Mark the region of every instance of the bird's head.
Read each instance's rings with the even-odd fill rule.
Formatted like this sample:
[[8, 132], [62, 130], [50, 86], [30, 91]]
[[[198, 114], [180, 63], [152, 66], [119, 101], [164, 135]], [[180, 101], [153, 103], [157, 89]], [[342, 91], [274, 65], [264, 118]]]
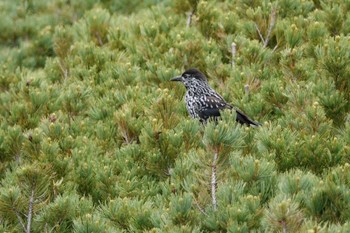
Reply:
[[201, 72], [198, 70], [194, 68], [191, 68], [187, 70], [180, 76], [177, 76], [171, 79], [170, 81], [178, 81], [183, 83], [187, 89], [203, 84], [207, 84], [207, 79], [205, 75]]

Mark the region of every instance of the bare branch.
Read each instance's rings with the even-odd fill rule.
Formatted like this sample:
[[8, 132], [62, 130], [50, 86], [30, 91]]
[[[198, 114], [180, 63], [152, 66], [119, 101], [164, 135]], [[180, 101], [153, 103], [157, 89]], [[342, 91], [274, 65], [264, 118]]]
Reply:
[[261, 32], [257, 24], [255, 22], [255, 26], [261, 40], [265, 45], [265, 40], [262, 34], [261, 33]]
[[277, 12], [276, 7], [271, 8], [270, 21], [267, 33], [265, 39], [263, 36], [257, 24], [255, 22], [255, 27], [261, 40], [263, 43], [263, 48], [266, 48], [269, 42], [271, 35], [273, 27], [274, 28], [276, 21]]
[[283, 233], [287, 233], [287, 229], [286, 222], [284, 221], [282, 221], [282, 231]]
[[247, 83], [244, 87], [245, 92], [248, 96], [249, 94], [249, 86]]
[[62, 65], [63, 61], [60, 59], [58, 64], [60, 69], [61, 69], [62, 72], [64, 76], [64, 78], [65, 80], [68, 76], [68, 69], [64, 67], [66, 66], [63, 64]]
[[128, 144], [132, 143], [131, 142], [129, 139], [129, 135], [126, 129], [125, 132], [123, 129], [122, 132], [121, 132], [125, 142]]
[[31, 226], [32, 216], [33, 209], [34, 197], [34, 188], [32, 188], [31, 197], [30, 195], [29, 204], [27, 219], [27, 224], [26, 233], [30, 233]]
[[270, 22], [268, 30], [265, 41], [264, 42], [264, 48], [267, 47], [268, 43], [270, 39], [272, 30], [276, 22], [276, 9], [274, 6], [271, 11], [270, 20]]
[[104, 46], [102, 45], [104, 44], [100, 35], [98, 32], [95, 32], [95, 35], [97, 39], [100, 46]]
[[236, 50], [236, 45], [233, 41], [231, 45], [232, 60], [232, 68], [236, 67], [235, 66], [235, 62]]
[[18, 211], [16, 210], [18, 209], [13, 208], [12, 209], [15, 213], [18, 219], [18, 220], [24, 231], [26, 230], [24, 223]]
[[278, 48], [278, 44], [275, 44], [277, 45], [273, 48], [273, 52]]
[[218, 210], [217, 209], [216, 189], [217, 187], [217, 166], [218, 152], [215, 152], [214, 155], [212, 163], [212, 171], [211, 186], [211, 190], [212, 202], [214, 211]]
[[187, 17], [187, 19], [186, 26], [189, 27], [190, 27], [192, 19], [193, 13], [193, 11], [188, 12], [186, 13]]
[[20, 158], [21, 160], [20, 154], [18, 151], [15, 156], [15, 161], [16, 159], [17, 164], [20, 164]]
[[208, 215], [201, 206], [200, 206], [195, 197], [193, 197], [194, 199], [194, 201], [196, 205], [200, 212], [206, 216], [208, 216]]

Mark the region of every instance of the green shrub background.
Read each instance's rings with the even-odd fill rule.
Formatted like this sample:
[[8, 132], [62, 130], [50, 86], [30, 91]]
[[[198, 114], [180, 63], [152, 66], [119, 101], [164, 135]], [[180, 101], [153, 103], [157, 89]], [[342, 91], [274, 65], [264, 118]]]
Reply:
[[[31, 197], [33, 202], [30, 232], [350, 232], [350, 114], [350, 0], [325, 1], [321, 0], [223, 0], [219, 1], [187, 0], [170, 1], [150, 0], [117, 1], [107, 0], [1, 0], [0, 8], [0, 232], [23, 232], [28, 225]], [[188, 67], [197, 67], [208, 76], [210, 84], [227, 100], [263, 124], [261, 128], [248, 128], [237, 125], [232, 115], [225, 113], [222, 122], [204, 127], [188, 116], [183, 100], [184, 87], [170, 82], [170, 78], [181, 73]], [[219, 148], [219, 157], [217, 195], [218, 209], [213, 211], [210, 196], [210, 177], [212, 153]], [[190, 26], [186, 26], [189, 12], [193, 13]], [[232, 57], [232, 43], [236, 43], [236, 55]]]

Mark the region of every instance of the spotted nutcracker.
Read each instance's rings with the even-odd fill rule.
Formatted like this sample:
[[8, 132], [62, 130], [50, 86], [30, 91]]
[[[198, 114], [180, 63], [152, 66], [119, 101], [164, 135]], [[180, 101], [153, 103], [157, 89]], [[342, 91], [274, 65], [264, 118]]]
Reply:
[[193, 68], [187, 70], [180, 76], [172, 78], [171, 81], [178, 81], [183, 83], [186, 88], [185, 101], [188, 112], [192, 118], [199, 118], [200, 121], [204, 123], [209, 119], [212, 118], [215, 120], [220, 116], [220, 110], [228, 109], [232, 109], [236, 111], [236, 119], [239, 123], [248, 125], [249, 126], [260, 126], [261, 124], [252, 120], [245, 114], [241, 111], [225, 101], [222, 96], [209, 86], [206, 76], [198, 70]]

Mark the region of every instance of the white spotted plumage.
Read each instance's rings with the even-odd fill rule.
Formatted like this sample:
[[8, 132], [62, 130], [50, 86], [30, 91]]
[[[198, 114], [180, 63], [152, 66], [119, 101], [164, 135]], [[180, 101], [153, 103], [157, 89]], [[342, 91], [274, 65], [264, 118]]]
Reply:
[[[224, 99], [209, 86], [206, 80], [201, 80], [190, 76], [185, 74], [185, 78], [183, 82], [186, 88], [185, 101], [186, 107], [189, 113], [192, 118], [199, 118], [201, 112], [205, 109], [215, 109], [232, 108], [232, 106], [225, 102]], [[206, 120], [210, 116], [204, 118], [201, 120]]]
[[[185, 101], [186, 107], [188, 112], [192, 118], [199, 118], [201, 122], [206, 122], [210, 118], [216, 118], [220, 117], [220, 111], [224, 109], [233, 109], [233, 106], [229, 104], [224, 100], [222, 96], [217, 93], [210, 87], [204, 74], [196, 69], [192, 68], [185, 71], [181, 76], [173, 78], [172, 81], [180, 81], [184, 84], [186, 88]], [[252, 125], [255, 126], [259, 126], [260, 124], [251, 120], [251, 119], [238, 109], [235, 110], [237, 114], [236, 120], [242, 124]]]

